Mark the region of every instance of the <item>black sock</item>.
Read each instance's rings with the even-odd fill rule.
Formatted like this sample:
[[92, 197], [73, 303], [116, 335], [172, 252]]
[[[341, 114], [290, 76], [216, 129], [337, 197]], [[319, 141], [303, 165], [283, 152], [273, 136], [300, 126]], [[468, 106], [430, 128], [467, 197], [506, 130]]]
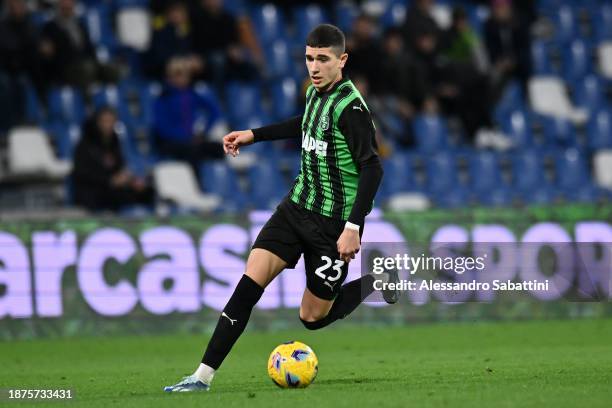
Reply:
[[316, 330], [324, 327], [339, 319], [342, 319], [354, 311], [361, 302], [374, 291], [373, 285], [375, 278], [371, 275], [365, 275], [360, 278], [350, 282], [342, 286], [339, 293], [334, 302], [327, 316], [320, 320], [313, 322], [308, 322], [301, 319], [305, 327], [311, 330]]
[[249, 319], [252, 309], [262, 296], [264, 289], [249, 277], [247, 275], [243, 275], [222, 313], [202, 359], [202, 363], [217, 370], [245, 328]]

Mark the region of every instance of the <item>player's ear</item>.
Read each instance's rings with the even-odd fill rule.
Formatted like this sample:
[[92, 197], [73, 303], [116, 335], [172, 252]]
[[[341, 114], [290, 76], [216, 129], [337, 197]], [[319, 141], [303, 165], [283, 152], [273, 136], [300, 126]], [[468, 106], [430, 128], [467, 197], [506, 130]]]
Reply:
[[346, 53], [342, 53], [339, 58], [340, 58], [340, 68], [344, 68], [345, 65], [348, 58], [348, 54]]

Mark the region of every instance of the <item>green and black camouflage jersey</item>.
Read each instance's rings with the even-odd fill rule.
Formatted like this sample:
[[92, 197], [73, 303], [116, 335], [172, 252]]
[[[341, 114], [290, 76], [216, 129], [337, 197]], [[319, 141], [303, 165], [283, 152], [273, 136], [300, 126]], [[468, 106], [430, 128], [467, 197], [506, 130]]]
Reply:
[[367, 106], [359, 92], [347, 77], [336, 83], [329, 91], [319, 92], [311, 85], [306, 92], [306, 105], [304, 114], [280, 123], [266, 126], [252, 130], [255, 142], [302, 137], [302, 154], [300, 171], [290, 192], [287, 197], [301, 207], [323, 215], [352, 222], [361, 226], [366, 215], [372, 208], [373, 200], [382, 177], [382, 168], [376, 152], [375, 128]]

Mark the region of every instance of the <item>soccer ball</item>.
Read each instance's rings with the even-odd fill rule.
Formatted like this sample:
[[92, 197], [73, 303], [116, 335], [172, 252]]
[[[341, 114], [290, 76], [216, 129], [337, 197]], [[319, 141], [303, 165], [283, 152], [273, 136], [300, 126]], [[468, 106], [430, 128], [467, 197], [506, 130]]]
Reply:
[[304, 388], [314, 381], [318, 371], [318, 361], [317, 357], [312, 349], [304, 343], [297, 341], [289, 341], [278, 346], [273, 350], [269, 358], [268, 365], [268, 373], [273, 382], [278, 386], [282, 388]]

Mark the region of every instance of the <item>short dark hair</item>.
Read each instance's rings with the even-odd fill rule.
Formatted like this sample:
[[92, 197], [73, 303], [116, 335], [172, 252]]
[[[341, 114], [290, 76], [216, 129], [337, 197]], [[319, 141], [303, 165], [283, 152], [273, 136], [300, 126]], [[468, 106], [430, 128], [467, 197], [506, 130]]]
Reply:
[[320, 24], [313, 29], [308, 35], [306, 41], [306, 45], [315, 48], [322, 48], [329, 47], [333, 48], [336, 54], [340, 55], [345, 52], [345, 37], [342, 31], [336, 26], [329, 24]]

